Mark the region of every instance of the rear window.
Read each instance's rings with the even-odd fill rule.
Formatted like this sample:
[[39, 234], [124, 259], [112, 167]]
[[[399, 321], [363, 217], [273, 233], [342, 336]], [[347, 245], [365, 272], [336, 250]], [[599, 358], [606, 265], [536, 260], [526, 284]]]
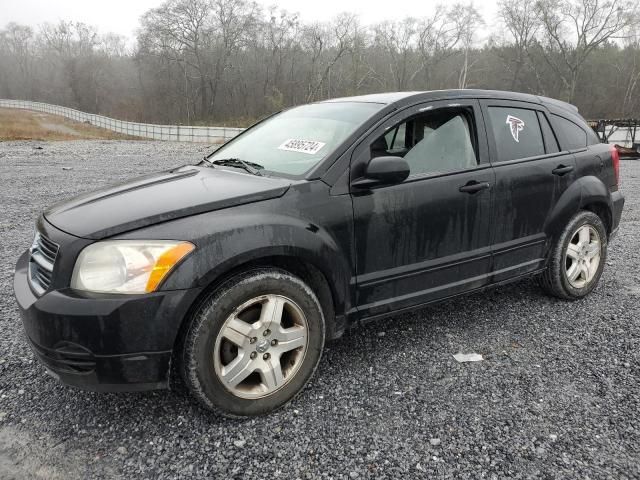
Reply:
[[573, 122], [569, 120], [554, 114], [553, 117], [554, 124], [558, 139], [562, 150], [568, 150], [584, 148], [587, 146], [587, 134], [585, 130]]
[[498, 161], [506, 161], [532, 157], [546, 154], [541, 130], [535, 110], [507, 107], [489, 107], [489, 116], [496, 145]]

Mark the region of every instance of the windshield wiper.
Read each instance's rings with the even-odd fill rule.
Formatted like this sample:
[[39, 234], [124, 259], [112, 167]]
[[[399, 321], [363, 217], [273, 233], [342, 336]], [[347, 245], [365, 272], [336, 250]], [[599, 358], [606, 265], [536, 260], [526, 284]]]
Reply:
[[204, 159], [213, 165], [228, 166], [234, 167], [241, 168], [254, 175], [263, 176], [259, 169], [264, 169], [263, 166], [252, 162], [248, 162], [243, 160], [239, 158], [230, 158], [222, 159], [211, 161], [206, 157]]

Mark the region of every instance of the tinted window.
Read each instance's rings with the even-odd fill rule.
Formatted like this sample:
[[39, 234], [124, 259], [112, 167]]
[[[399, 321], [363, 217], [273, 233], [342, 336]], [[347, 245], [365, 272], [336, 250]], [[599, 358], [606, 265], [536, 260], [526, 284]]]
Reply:
[[536, 111], [518, 108], [504, 107], [489, 107], [489, 116], [495, 139], [498, 161], [505, 161], [526, 158], [545, 154], [543, 139]]
[[557, 134], [558, 134], [558, 139], [563, 150], [577, 149], [586, 147], [587, 143], [587, 134], [581, 127], [571, 121], [557, 115], [553, 115], [553, 119]]
[[543, 134], [546, 146], [547, 153], [555, 153], [560, 151], [556, 138], [547, 119], [545, 115], [540, 112], [538, 115], [542, 129]]
[[370, 148], [372, 157], [384, 155], [394, 155], [404, 157], [410, 167], [410, 175], [439, 173], [466, 169], [477, 166], [477, 158], [474, 148], [472, 118], [470, 112], [447, 108], [431, 112], [413, 118], [398, 125], [384, 136], [379, 138], [371, 144]]

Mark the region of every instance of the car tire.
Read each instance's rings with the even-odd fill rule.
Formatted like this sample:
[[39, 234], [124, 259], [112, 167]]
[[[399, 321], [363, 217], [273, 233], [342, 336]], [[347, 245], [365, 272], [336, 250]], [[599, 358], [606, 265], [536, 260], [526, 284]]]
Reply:
[[580, 211], [570, 220], [551, 248], [547, 268], [540, 277], [540, 284], [544, 291], [553, 296], [567, 300], [575, 300], [585, 297], [596, 287], [601, 276], [606, 261], [607, 251], [607, 233], [604, 225], [600, 217], [591, 211]]
[[190, 393], [205, 407], [221, 415], [233, 417], [253, 416], [268, 413], [285, 405], [301, 392], [312, 376], [321, 358], [325, 336], [325, 320], [321, 306], [314, 292], [299, 278], [283, 270], [272, 268], [262, 268], [244, 272], [229, 279], [215, 289], [194, 313], [184, 339], [181, 362], [183, 379]]

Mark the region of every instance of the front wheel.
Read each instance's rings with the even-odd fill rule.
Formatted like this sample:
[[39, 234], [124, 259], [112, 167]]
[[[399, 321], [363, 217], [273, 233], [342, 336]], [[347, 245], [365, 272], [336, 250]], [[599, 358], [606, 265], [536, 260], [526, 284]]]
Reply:
[[182, 359], [184, 379], [193, 396], [209, 409], [228, 416], [248, 416], [266, 413], [284, 405], [300, 392], [311, 377], [320, 359], [324, 343], [325, 323], [322, 310], [314, 293], [303, 281], [287, 272], [277, 269], [261, 269], [246, 272], [232, 278], [217, 288], [194, 314], [185, 340]]
[[540, 281], [541, 285], [546, 292], [557, 297], [570, 300], [582, 298], [591, 292], [596, 286], [601, 276], [605, 264], [607, 252], [607, 235], [605, 227], [599, 216], [589, 211], [581, 211], [571, 219], [551, 250], [547, 269], [542, 275]]

